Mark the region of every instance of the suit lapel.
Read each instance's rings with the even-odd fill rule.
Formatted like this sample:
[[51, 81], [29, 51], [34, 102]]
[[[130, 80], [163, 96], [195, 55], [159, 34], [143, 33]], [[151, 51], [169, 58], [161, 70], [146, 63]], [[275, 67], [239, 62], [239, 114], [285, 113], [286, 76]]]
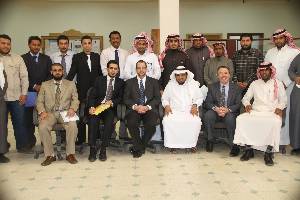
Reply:
[[230, 82], [229, 85], [228, 95], [227, 102], [227, 107], [230, 103], [234, 92], [233, 90], [233, 86]]
[[62, 100], [62, 98], [66, 91], [66, 84], [67, 84], [65, 80], [63, 78], [60, 88], [61, 91], [60, 100]]

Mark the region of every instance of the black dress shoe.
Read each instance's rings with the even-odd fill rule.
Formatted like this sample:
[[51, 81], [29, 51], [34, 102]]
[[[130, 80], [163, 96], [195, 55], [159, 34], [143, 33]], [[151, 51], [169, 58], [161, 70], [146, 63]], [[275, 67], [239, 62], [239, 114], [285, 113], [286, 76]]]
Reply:
[[140, 151], [134, 151], [132, 155], [133, 155], [133, 158], [138, 158], [142, 156], [144, 154]]
[[213, 150], [213, 142], [211, 141], [207, 141], [206, 146], [206, 151], [208, 152], [212, 152]]
[[106, 149], [104, 148], [105, 149], [101, 148], [99, 156], [99, 160], [102, 161], [106, 161], [107, 160]]
[[240, 152], [240, 147], [239, 149], [238, 145], [233, 145], [233, 146], [230, 152], [230, 157], [234, 157], [238, 156]]
[[240, 160], [243, 161], [248, 161], [249, 159], [254, 157], [254, 154], [253, 149], [247, 149], [241, 157]]
[[294, 149], [291, 151], [291, 155], [300, 155], [300, 149]]
[[274, 163], [272, 159], [272, 153], [265, 153], [264, 158], [265, 164], [268, 166], [273, 166], [274, 164]]
[[88, 159], [90, 162], [94, 162], [96, 159], [97, 150], [96, 147], [90, 147], [90, 153]]
[[9, 157], [8, 159], [5, 155], [4, 157], [4, 154], [0, 154], [0, 163], [6, 163], [10, 162]]
[[279, 148], [280, 153], [285, 154], [286, 154], [286, 146], [284, 145], [280, 145]]

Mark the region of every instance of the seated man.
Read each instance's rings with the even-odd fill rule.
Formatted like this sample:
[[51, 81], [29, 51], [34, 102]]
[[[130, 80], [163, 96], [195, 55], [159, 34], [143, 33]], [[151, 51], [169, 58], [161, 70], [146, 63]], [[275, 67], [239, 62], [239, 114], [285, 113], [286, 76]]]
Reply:
[[200, 88], [200, 83], [193, 79], [194, 75], [188, 70], [183, 66], [179, 66], [171, 73], [170, 80], [165, 89], [162, 98], [162, 104], [165, 109], [165, 115], [162, 122], [164, 130], [164, 146], [170, 148], [173, 153], [174, 148], [191, 148], [192, 152], [196, 152], [196, 147], [201, 127], [201, 120], [199, 116], [198, 107], [203, 103], [203, 97]]
[[236, 118], [239, 113], [241, 104], [241, 96], [240, 91], [236, 84], [229, 81], [231, 76], [230, 72], [230, 68], [226, 66], [220, 66], [217, 70], [218, 80], [220, 81], [214, 83], [209, 86], [207, 97], [204, 104], [204, 108], [208, 111], [204, 115], [204, 131], [207, 136], [206, 152], [213, 152], [213, 141], [215, 136], [215, 132], [214, 127], [217, 122], [224, 122], [226, 126], [228, 136], [231, 147], [230, 156], [237, 156], [239, 153], [239, 147], [232, 144], [234, 136], [235, 129], [236, 123]]
[[[236, 133], [234, 139], [234, 143], [240, 145], [246, 145], [245, 151], [241, 158], [241, 161], [246, 161], [254, 157], [253, 148], [265, 152], [264, 159], [266, 165], [271, 166], [274, 164], [272, 158], [272, 152], [278, 152], [279, 150], [280, 133], [282, 122], [282, 110], [287, 106], [287, 98], [283, 83], [275, 79], [276, 71], [270, 62], [261, 63], [257, 71], [257, 77], [260, 78], [251, 84], [242, 100], [246, 113], [238, 116], [237, 120]], [[253, 97], [254, 101], [252, 106], [250, 102]]]
[[[147, 65], [145, 61], [139, 60], [136, 64], [136, 70], [137, 76], [126, 81], [126, 84], [124, 92], [124, 102], [128, 109], [125, 117], [127, 121], [127, 125], [131, 136], [133, 140], [133, 147], [131, 148], [131, 152], [134, 158], [141, 157], [144, 152], [145, 154], [145, 149], [154, 134], [156, 130], [156, 126], [158, 119], [158, 106], [160, 102], [160, 93], [158, 80], [157, 80], [146, 75], [147, 69]], [[142, 120], [144, 127], [144, 134], [141, 139], [140, 135], [139, 126]]]
[[[124, 82], [121, 78], [116, 77], [119, 71], [119, 67], [118, 63], [114, 60], [110, 60], [107, 64], [107, 76], [100, 76], [96, 78], [95, 83], [90, 95], [88, 104], [90, 117], [89, 120], [89, 140], [90, 150], [89, 161], [94, 162], [96, 159], [97, 150], [96, 146], [96, 142], [100, 119], [104, 120], [104, 132], [102, 136], [102, 140], [99, 158], [102, 162], [103, 161], [107, 160], [106, 149], [109, 143], [114, 127], [114, 118], [116, 114], [117, 109], [117, 105], [121, 102], [123, 95], [124, 86]], [[111, 106], [102, 112], [98, 115], [95, 115], [96, 107], [105, 104]]]
[[51, 135], [51, 131], [53, 127], [56, 123], [61, 123], [66, 131], [66, 160], [72, 164], [78, 163], [75, 157], [75, 142], [77, 135], [77, 126], [76, 121], [64, 122], [60, 112], [64, 111], [68, 111], [66, 117], [74, 117], [75, 113], [79, 106], [78, 96], [76, 87], [74, 82], [62, 78], [64, 73], [62, 65], [58, 63], [54, 63], [51, 67], [51, 72], [53, 79], [42, 83], [39, 94], [38, 95], [36, 108], [39, 114], [39, 127], [38, 127], [41, 140], [44, 147], [44, 152], [46, 160], [40, 164], [43, 166], [49, 165], [56, 160], [53, 147]]

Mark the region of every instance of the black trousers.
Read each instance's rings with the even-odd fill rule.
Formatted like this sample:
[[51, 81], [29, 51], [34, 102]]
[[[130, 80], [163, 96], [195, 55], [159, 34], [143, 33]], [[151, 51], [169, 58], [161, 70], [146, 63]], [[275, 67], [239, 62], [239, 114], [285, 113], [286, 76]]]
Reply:
[[[86, 142], [86, 123], [84, 122], [84, 118], [82, 118], [80, 117], [79, 121], [77, 123], [78, 132], [77, 137], [77, 143], [81, 144]], [[84, 116], [87, 116], [88, 114], [88, 109], [86, 106], [86, 109], [84, 111]], [[79, 106], [79, 110], [82, 106], [82, 102], [83, 104], [84, 100], [81, 100]]]
[[215, 130], [214, 127], [217, 121], [218, 122], [224, 122], [226, 125], [227, 132], [229, 137], [229, 141], [232, 146], [233, 142], [236, 125], [236, 115], [231, 113], [228, 113], [224, 116], [226, 117], [219, 117], [216, 112], [212, 110], [208, 110], [204, 115], [204, 124], [205, 128], [204, 131], [208, 138], [206, 138], [210, 141], [214, 139], [214, 135]]
[[[127, 125], [131, 136], [133, 141], [133, 146], [134, 150], [139, 151], [140, 151], [144, 150], [154, 134], [156, 130], [156, 127], [158, 118], [158, 114], [152, 110], [150, 110], [144, 114], [140, 114], [135, 111], [131, 111], [126, 115]], [[141, 121], [143, 122], [144, 128], [144, 134], [141, 138], [140, 134], [140, 130], [139, 129]]]
[[36, 142], [35, 131], [35, 125], [33, 123], [33, 113], [34, 107], [25, 107], [24, 110], [24, 124], [25, 126], [28, 139], [28, 145], [30, 146], [34, 146]]
[[103, 120], [104, 124], [104, 130], [101, 140], [102, 138], [102, 142], [101, 147], [104, 148], [108, 146], [109, 145], [109, 141], [111, 137], [112, 133], [114, 129], [114, 122], [115, 112], [114, 110], [110, 108], [105, 111], [97, 116], [95, 115], [90, 115], [89, 120], [89, 132], [88, 136], [89, 140], [89, 145], [94, 147], [95, 145], [96, 147], [96, 142], [99, 131], [100, 120]]

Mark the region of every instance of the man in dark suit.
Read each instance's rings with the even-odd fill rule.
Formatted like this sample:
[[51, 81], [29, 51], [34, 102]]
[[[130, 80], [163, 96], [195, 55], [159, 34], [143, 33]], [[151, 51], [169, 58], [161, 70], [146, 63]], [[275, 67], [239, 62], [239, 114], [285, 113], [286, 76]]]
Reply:
[[241, 95], [240, 90], [236, 84], [229, 82], [230, 78], [230, 71], [229, 67], [225, 66], [221, 66], [217, 68], [218, 77], [219, 81], [214, 83], [209, 86], [208, 93], [204, 105], [204, 109], [208, 110], [204, 115], [204, 131], [207, 136], [206, 152], [213, 152], [214, 127], [217, 121], [221, 121], [225, 123], [227, 131], [229, 137], [229, 141], [232, 147], [230, 152], [230, 156], [237, 156], [239, 153], [239, 148], [237, 145], [233, 145], [233, 140], [235, 131], [236, 123], [236, 118], [239, 113], [241, 104]]
[[[75, 79], [74, 78], [77, 74], [77, 88], [80, 104], [85, 103], [86, 101], [86, 97], [88, 89], [93, 86], [93, 85], [97, 76], [102, 76], [100, 61], [100, 55], [97, 53], [91, 52], [92, 48], [92, 38], [86, 35], [81, 38], [81, 44], [84, 51], [73, 56], [71, 68], [68, 75], [67, 75], [66, 79], [71, 80]], [[86, 126], [82, 119], [80, 119], [78, 125], [78, 133], [76, 145], [80, 145], [86, 141]]]
[[[158, 106], [160, 102], [160, 95], [159, 84], [158, 80], [154, 79], [150, 77], [146, 76], [147, 69], [147, 65], [145, 61], [139, 60], [136, 64], [136, 70], [137, 76], [126, 81], [126, 84], [124, 92], [124, 102], [128, 109], [125, 117], [127, 121], [129, 131], [131, 136], [133, 140], [133, 147], [131, 148], [131, 152], [134, 158], [141, 157], [144, 152], [146, 147], [154, 134], [156, 129], [155, 127], [157, 123], [158, 117]], [[142, 139], [140, 136], [139, 126], [141, 121], [143, 121], [145, 131]]]
[[[102, 136], [102, 140], [99, 157], [100, 160], [103, 161], [107, 160], [106, 148], [109, 144], [110, 139], [113, 131], [114, 125], [114, 118], [116, 114], [117, 109], [117, 105], [121, 102], [123, 95], [124, 86], [124, 82], [121, 78], [116, 77], [119, 71], [119, 67], [118, 63], [114, 60], [110, 60], [107, 64], [107, 76], [101, 76], [96, 78], [94, 86], [88, 98], [89, 116], [89, 140], [90, 150], [89, 161], [94, 162], [96, 159], [97, 150], [96, 146], [96, 142], [100, 119], [104, 120], [104, 132]], [[102, 112], [98, 115], [95, 115], [96, 107], [100, 105], [106, 105], [104, 104], [111, 106]]]
[[[28, 42], [29, 52], [22, 55], [24, 61], [27, 68], [28, 73], [29, 85], [28, 92], [32, 94], [34, 93], [38, 93], [40, 89], [42, 82], [51, 79], [51, 72], [50, 74], [52, 62], [49, 56], [44, 54], [40, 53], [41, 45], [41, 39], [37, 36], [29, 36]], [[24, 121], [28, 136], [28, 147], [33, 147], [36, 142], [35, 131], [35, 127], [33, 123], [33, 113], [34, 105], [26, 107], [25, 103], [25, 116]], [[28, 98], [30, 98], [30, 94], [28, 94]]]

